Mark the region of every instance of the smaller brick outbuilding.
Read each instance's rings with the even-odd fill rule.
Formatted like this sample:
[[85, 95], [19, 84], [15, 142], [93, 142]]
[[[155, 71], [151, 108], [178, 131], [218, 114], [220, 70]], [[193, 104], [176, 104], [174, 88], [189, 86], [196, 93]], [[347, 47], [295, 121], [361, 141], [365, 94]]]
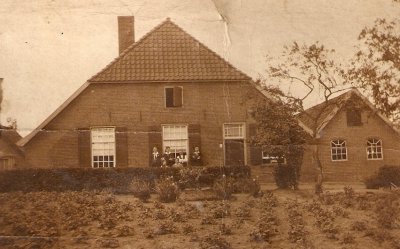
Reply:
[[[371, 102], [356, 89], [353, 89], [335, 98], [306, 110], [298, 116], [300, 125], [308, 132], [312, 135], [313, 131], [317, 131], [319, 151], [319, 155], [323, 168], [325, 181], [332, 181], [336, 182], [345, 181], [351, 181], [358, 182], [373, 174], [381, 167], [385, 165], [400, 165], [400, 137], [399, 132], [388, 118], [383, 115], [375, 108]], [[317, 171], [314, 165], [312, 153], [313, 146], [309, 144], [306, 148], [303, 160], [301, 175], [303, 181], [314, 181]]]
[[0, 170], [14, 169], [23, 164], [24, 157], [22, 152], [16, 144], [17, 141], [21, 139], [21, 137], [17, 131], [12, 127], [0, 125]]

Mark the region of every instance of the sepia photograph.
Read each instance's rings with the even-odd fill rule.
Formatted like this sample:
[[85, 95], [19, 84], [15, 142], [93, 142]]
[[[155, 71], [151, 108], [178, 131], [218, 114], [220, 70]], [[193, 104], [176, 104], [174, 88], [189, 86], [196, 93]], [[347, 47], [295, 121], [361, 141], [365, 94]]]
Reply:
[[50, 248], [209, 249], [400, 249], [400, 0], [38, 0], [0, 0], [0, 248], [33, 249]]

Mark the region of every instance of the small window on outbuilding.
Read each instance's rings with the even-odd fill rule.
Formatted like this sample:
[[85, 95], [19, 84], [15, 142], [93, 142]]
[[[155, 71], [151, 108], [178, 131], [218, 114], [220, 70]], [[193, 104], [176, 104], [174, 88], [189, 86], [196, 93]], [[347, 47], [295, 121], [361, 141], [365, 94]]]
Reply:
[[357, 109], [348, 109], [346, 113], [347, 121], [347, 126], [362, 126], [361, 111]]
[[174, 107], [182, 107], [183, 103], [183, 88], [181, 87], [166, 87], [165, 90], [165, 105], [167, 108]]
[[383, 159], [383, 153], [382, 144], [382, 140], [376, 138], [372, 138], [367, 140], [367, 159], [370, 160], [379, 160]]

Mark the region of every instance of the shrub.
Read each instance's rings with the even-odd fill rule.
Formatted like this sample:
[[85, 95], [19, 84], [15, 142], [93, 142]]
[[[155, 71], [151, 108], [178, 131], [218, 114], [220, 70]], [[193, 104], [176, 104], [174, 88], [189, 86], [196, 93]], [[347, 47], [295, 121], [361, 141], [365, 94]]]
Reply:
[[159, 200], [162, 202], [166, 203], [171, 202], [175, 202], [178, 198], [180, 194], [180, 191], [178, 187], [176, 182], [174, 181], [172, 177], [167, 177], [158, 181], [156, 185], [156, 191], [159, 196]]
[[289, 188], [292, 189], [297, 189], [298, 183], [296, 168], [289, 164], [279, 164], [274, 167], [274, 169], [273, 173], [276, 184], [278, 188], [285, 189]]
[[130, 184], [129, 187], [130, 193], [131, 191], [133, 195], [138, 198], [144, 202], [146, 202], [150, 197], [151, 190], [150, 185], [148, 182], [141, 180], [137, 178], [134, 178]]
[[368, 189], [376, 189], [382, 187], [383, 187], [387, 188], [391, 186], [391, 183], [396, 184], [394, 185], [400, 186], [400, 166], [386, 166], [388, 165], [381, 167], [376, 174], [364, 180], [364, 183]]
[[222, 178], [219, 179], [214, 182], [213, 189], [217, 197], [221, 199], [230, 199], [234, 191], [234, 185], [232, 179], [225, 177], [225, 175], [223, 175]]
[[[26, 192], [49, 191], [70, 191], [93, 190], [100, 190], [108, 188], [117, 193], [129, 193], [129, 184], [136, 178], [148, 183], [153, 190], [156, 180], [170, 176], [178, 182], [181, 178], [181, 174], [180, 169], [176, 168], [129, 167], [126, 168], [103, 168], [99, 169], [85, 168], [66, 168], [44, 169], [18, 169], [14, 170], [0, 171], [0, 192], [10, 192], [21, 191]], [[196, 184], [212, 186], [215, 180], [219, 178], [224, 174], [237, 178], [246, 175], [250, 175], [250, 168], [246, 166], [214, 167], [204, 167], [206, 168], [193, 167], [193, 171], [202, 173], [195, 182], [189, 182], [188, 184]]]

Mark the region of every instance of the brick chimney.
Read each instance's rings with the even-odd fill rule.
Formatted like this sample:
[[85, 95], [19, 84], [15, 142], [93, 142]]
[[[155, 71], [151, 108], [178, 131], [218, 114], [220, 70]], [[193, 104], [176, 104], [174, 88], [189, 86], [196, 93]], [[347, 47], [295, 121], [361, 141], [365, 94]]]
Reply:
[[132, 44], [134, 43], [134, 17], [132, 16], [118, 16], [118, 23], [119, 43], [119, 54], [120, 54], [128, 47]]

